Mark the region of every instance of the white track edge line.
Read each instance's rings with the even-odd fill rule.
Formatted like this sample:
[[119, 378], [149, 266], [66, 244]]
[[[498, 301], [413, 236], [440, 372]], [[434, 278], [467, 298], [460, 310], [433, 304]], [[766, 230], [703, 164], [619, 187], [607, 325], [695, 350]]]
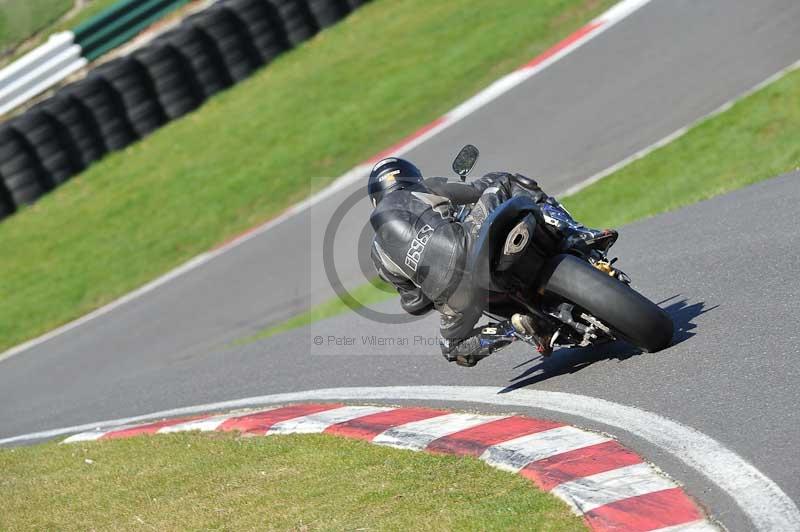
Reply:
[[678, 129], [661, 139], [613, 165], [593, 175], [580, 183], [571, 186], [558, 195], [563, 198], [573, 195], [580, 191], [629, 165], [634, 162], [667, 145], [679, 138], [698, 126], [730, 109], [736, 104], [784, 77], [788, 74], [800, 68], [800, 60], [784, 68], [731, 99], [727, 101], [709, 113], [704, 115], [691, 123]]
[[[362, 178], [371, 167], [370, 163], [361, 163], [334, 181], [331, 185], [289, 208], [277, 217], [249, 231], [218, 248], [200, 254], [167, 273], [121, 297], [79, 318], [35, 338], [31, 339], [0, 353], [0, 362], [41, 344], [84, 324], [150, 292], [172, 280], [200, 266], [280, 224]], [[405, 153], [492, 101], [592, 39], [653, 0], [622, 0], [589, 23], [604, 23], [534, 68], [520, 68], [497, 80], [485, 89], [467, 100], [440, 118], [452, 117], [452, 122], [443, 123], [396, 149], [398, 155]], [[515, 83], [503, 83], [504, 80], [513, 80]]]
[[705, 477], [732, 498], [751, 521], [756, 530], [769, 531], [800, 530], [800, 510], [781, 488], [746, 460], [719, 442], [695, 429], [651, 412], [597, 398], [566, 393], [535, 390], [519, 390], [512, 393], [500, 393], [500, 388], [476, 386], [398, 386], [394, 387], [362, 387], [338, 388], [282, 393], [173, 409], [151, 414], [57, 429], [0, 439], [0, 445], [55, 437], [97, 428], [213, 411], [306, 401], [350, 400], [361, 401], [381, 400], [388, 401], [410, 400], [438, 401], [533, 408], [575, 416], [620, 429], [640, 438], [674, 456]]

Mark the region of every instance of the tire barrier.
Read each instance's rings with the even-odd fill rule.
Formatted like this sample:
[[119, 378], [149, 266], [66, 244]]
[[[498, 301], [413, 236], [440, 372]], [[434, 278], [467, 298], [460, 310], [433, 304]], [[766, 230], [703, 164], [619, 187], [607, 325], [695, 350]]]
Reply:
[[269, 0], [278, 12], [283, 25], [284, 31], [290, 44], [296, 46], [315, 35], [319, 30], [318, 22], [315, 20], [309, 7], [305, 0]]
[[246, 78], [255, 70], [261, 66], [262, 62], [245, 25], [225, 4], [215, 6], [191, 16], [185, 20], [185, 24], [192, 26], [204, 33], [215, 43], [229, 76], [234, 82], [238, 82]]
[[139, 138], [143, 137], [162, 126], [168, 120], [164, 108], [160, 105], [153, 81], [148, 71], [139, 60], [129, 57], [123, 57], [112, 61], [98, 68], [95, 73], [107, 82], [118, 93], [129, 122], [134, 132]]
[[202, 94], [197, 88], [193, 72], [184, 58], [174, 47], [156, 44], [144, 48], [134, 53], [134, 57], [142, 64], [148, 73], [160, 106], [168, 119], [172, 120], [180, 117], [197, 108], [202, 102]]
[[41, 168], [45, 173], [46, 187], [51, 188], [64, 182], [80, 170], [73, 143], [64, 130], [50, 116], [39, 109], [34, 109], [12, 121], [12, 127], [24, 137], [40, 164]]
[[0, 182], [0, 219], [8, 216], [14, 213], [16, 209], [16, 207], [9, 191], [4, 183]]
[[[27, 205], [112, 151], [119, 150], [200, 106], [206, 99], [244, 79], [282, 53], [315, 35], [320, 29], [331, 26], [362, 4], [365, 0], [220, 0], [207, 9], [188, 17], [177, 26], [128, 56], [115, 59], [96, 68], [85, 78], [62, 88], [55, 95], [0, 126], [0, 219], [13, 213], [22, 205]], [[117, 5], [126, 7], [115, 20], [143, 20], [165, 6], [182, 3], [151, 0], [126, 0]], [[84, 25], [82, 35], [110, 35], [97, 18]], [[90, 49], [98, 51], [112, 41], [101, 41]]]
[[62, 90], [53, 97], [38, 104], [33, 109], [37, 109], [46, 114], [56, 122], [60, 132], [68, 138], [74, 150], [74, 157], [79, 171], [87, 167], [93, 162], [101, 158], [107, 150], [99, 129], [90, 111], [78, 101], [70, 97], [68, 93]]
[[125, 112], [120, 94], [104, 78], [92, 72], [89, 76], [65, 88], [65, 93], [88, 111], [99, 131], [106, 151], [120, 150], [126, 147], [138, 138]]
[[345, 0], [308, 0], [310, 10], [320, 28], [326, 28], [334, 24], [347, 15], [352, 10]]
[[155, 40], [154, 44], [171, 47], [182, 56], [184, 63], [189, 65], [190, 70], [194, 73], [196, 83], [201, 91], [204, 99], [208, 98], [233, 84], [215, 42], [203, 32], [192, 26], [186, 25], [161, 35]]
[[12, 125], [4, 124], [0, 132], [0, 173], [3, 177], [3, 184], [15, 206], [31, 204], [42, 195], [52, 188], [52, 184], [47, 178], [39, 160], [33, 149], [27, 141]]
[[245, 27], [262, 64], [268, 63], [280, 54], [291, 47], [290, 43], [278, 10], [275, 6], [262, 0], [228, 0], [225, 4]]

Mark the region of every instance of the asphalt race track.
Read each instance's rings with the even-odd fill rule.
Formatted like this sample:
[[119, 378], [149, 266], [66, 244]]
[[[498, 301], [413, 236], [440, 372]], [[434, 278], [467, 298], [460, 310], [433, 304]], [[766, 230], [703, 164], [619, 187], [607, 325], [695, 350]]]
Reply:
[[[562, 351], [545, 363], [517, 345], [470, 371], [443, 363], [433, 344], [406, 348], [363, 345], [362, 335], [393, 337], [435, 336], [435, 318], [390, 328], [350, 315], [257, 343], [233, 345], [235, 341], [332, 293], [322, 272], [320, 244], [328, 219], [350, 190], [337, 195], [205, 265], [112, 312], [0, 363], [0, 437], [196, 404], [279, 392], [348, 386], [447, 384], [527, 387], [594, 396], [655, 412], [704, 432], [743, 456], [779, 485], [793, 500], [800, 501], [800, 455], [794, 445], [800, 438], [800, 415], [796, 407], [798, 333], [793, 325], [800, 310], [800, 294], [796, 280], [799, 237], [792, 228], [798, 221], [800, 175], [792, 174], [673, 213], [625, 226], [616, 250], [637, 288], [670, 311], [678, 327], [675, 346], [657, 355], [638, 354], [620, 343], [588, 351]], [[800, 58], [799, 5], [791, 0], [757, 2], [722, 0], [702, 2], [653, 2], [576, 51], [408, 154], [428, 173], [445, 173], [452, 155], [465, 142], [477, 144], [484, 154], [477, 172], [503, 167], [542, 176], [547, 190], [561, 191], [690, 123]], [[623, 441], [667, 470], [732, 530], [749, 530], [749, 523], [728, 496], [676, 459], [631, 436], [620, 434]], [[354, 246], [366, 212], [357, 208], [345, 220], [337, 236], [336, 264], [346, 284], [361, 280]], [[354, 337], [355, 346], [314, 346], [313, 336]], [[568, 420], [593, 429], [605, 428], [584, 419]], [[396, 312], [393, 300], [381, 307]]]

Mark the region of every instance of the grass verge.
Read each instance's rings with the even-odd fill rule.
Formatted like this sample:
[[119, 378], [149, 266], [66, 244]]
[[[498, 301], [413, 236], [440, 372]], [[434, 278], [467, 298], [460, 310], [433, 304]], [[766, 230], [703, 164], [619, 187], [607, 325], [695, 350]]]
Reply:
[[50, 444], [0, 451], [0, 498], [3, 502], [0, 530], [232, 529], [285, 530], [587, 530], [560, 500], [539, 490], [522, 477], [493, 469], [477, 459], [409, 452], [325, 435], [302, 435], [241, 438], [231, 434], [193, 434], [189, 433], [65, 445]]
[[495, 0], [489, 13], [484, 1], [376, 0], [365, 5], [346, 20], [279, 59], [243, 83], [207, 102], [204, 107], [127, 149], [111, 155], [42, 200], [0, 224], [0, 350], [58, 326], [112, 300], [224, 240], [271, 217], [329, 182], [313, 176], [336, 176], [420, 127], [561, 39], [616, 1], [612, 0]]
[[52, 24], [67, 12], [73, 5], [72, 0], [1, 0], [0, 5], [0, 53], [17, 46], [23, 41]]
[[739, 102], [729, 110], [698, 125], [687, 134], [571, 197], [565, 199], [564, 203], [576, 218], [591, 226], [613, 227], [689, 205], [797, 169], [800, 162], [800, 70], [794, 72]]
[[73, 7], [74, 2], [70, 0], [0, 0], [0, 50], [0, 67], [9, 64], [32, 49], [44, 43], [51, 34], [72, 29], [118, 1], [119, 0], [90, 0], [70, 15], [64, 18], [65, 14]]
[[[779, 175], [800, 167], [800, 86], [800, 71], [795, 71], [735, 105], [729, 110], [700, 124], [685, 135], [595, 184], [562, 201], [578, 220], [592, 227], [614, 227], [669, 211]], [[349, 306], [334, 298], [286, 322], [271, 327], [252, 338], [259, 339], [347, 311]], [[374, 302], [387, 299], [393, 296], [366, 284], [357, 289], [360, 298]], [[540, 181], [546, 190], [546, 177]], [[318, 311], [323, 308], [327, 311], [323, 315]]]

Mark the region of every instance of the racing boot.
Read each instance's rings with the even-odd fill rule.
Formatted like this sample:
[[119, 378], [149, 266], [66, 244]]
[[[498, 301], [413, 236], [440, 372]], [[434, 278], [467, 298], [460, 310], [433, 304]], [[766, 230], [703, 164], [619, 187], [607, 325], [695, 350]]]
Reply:
[[507, 321], [496, 324], [489, 324], [483, 327], [474, 329], [471, 335], [463, 339], [457, 340], [440, 337], [440, 344], [443, 357], [449, 362], [455, 362], [458, 366], [473, 367], [482, 359], [510, 344], [515, 340], [513, 333], [513, 327]]
[[533, 317], [529, 315], [516, 313], [512, 316], [511, 323], [517, 333], [533, 340], [539, 353], [546, 357], [551, 355], [553, 351], [551, 344], [552, 335], [545, 333], [546, 328], [537, 324]]

